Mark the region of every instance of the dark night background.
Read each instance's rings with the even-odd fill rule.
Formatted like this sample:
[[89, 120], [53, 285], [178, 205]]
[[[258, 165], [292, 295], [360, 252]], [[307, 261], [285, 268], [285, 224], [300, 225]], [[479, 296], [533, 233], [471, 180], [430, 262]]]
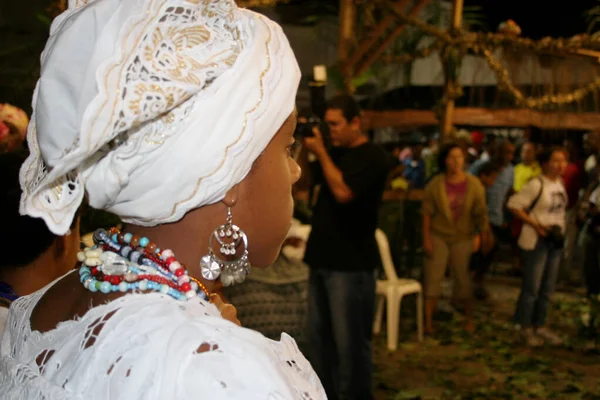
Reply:
[[[576, 0], [567, 2], [534, 0], [465, 0], [465, 5], [474, 5], [481, 6], [487, 18], [489, 29], [494, 31], [499, 23], [510, 18], [516, 21], [522, 27], [524, 37], [539, 38], [545, 36], [571, 36], [585, 31], [588, 25], [582, 13], [596, 5], [600, 5], [599, 0]], [[46, 0], [0, 0], [0, 28], [4, 25], [28, 25], [35, 17], [35, 12], [40, 10], [50, 1]], [[280, 6], [288, 20], [298, 19], [300, 15], [313, 13], [315, 10], [335, 12], [340, 0], [291, 0], [289, 5]]]
[[[44, 15], [44, 10], [52, 0], [0, 0], [0, 100], [10, 102], [23, 108], [29, 112], [29, 107], [31, 92], [39, 74], [39, 56], [46, 40], [50, 21]], [[480, 13], [485, 15], [487, 30], [495, 31], [500, 23], [509, 19], [515, 20], [522, 30], [522, 36], [537, 39], [547, 36], [570, 36], [585, 32], [589, 26], [583, 13], [591, 8], [600, 4], [600, 0], [574, 0], [570, 2], [550, 2], [538, 0], [465, 0], [465, 6], [481, 6]], [[315, 15], [338, 15], [339, 0], [291, 0], [288, 4], [278, 6], [276, 10], [283, 24], [298, 24], [302, 21], [315, 21]]]
[[508, 19], [513, 19], [522, 28], [522, 36], [537, 39], [546, 36], [572, 36], [586, 31], [588, 25], [584, 16], [584, 12], [595, 6], [600, 4], [598, 0], [549, 1], [533, 0], [465, 0], [465, 5], [478, 5], [482, 7], [489, 23], [490, 30], [494, 30], [502, 22]]
[[[553, 1], [531, 0], [465, 0], [465, 6], [480, 6], [487, 19], [489, 30], [495, 30], [500, 23], [509, 19], [515, 20], [522, 28], [523, 36], [538, 39], [545, 36], [572, 36], [586, 31], [588, 25], [583, 13], [596, 5], [600, 5], [600, 1], [596, 0]], [[324, 12], [328, 10], [335, 12], [340, 0], [292, 0], [288, 5], [280, 6], [284, 13], [285, 21], [299, 20], [300, 16], [310, 14], [317, 10]]]

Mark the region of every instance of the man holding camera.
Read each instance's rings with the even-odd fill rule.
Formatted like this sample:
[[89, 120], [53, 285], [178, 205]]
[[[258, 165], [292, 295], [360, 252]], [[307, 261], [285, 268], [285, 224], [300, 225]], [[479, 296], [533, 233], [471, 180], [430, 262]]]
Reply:
[[374, 234], [377, 226], [377, 216], [387, 176], [391, 166], [391, 158], [382, 148], [370, 142], [361, 130], [360, 110], [356, 101], [350, 96], [337, 96], [329, 102], [325, 115], [331, 149], [327, 149], [323, 140], [323, 132], [317, 127], [313, 128], [313, 136], [304, 138], [304, 146], [315, 155], [321, 168], [322, 182], [313, 215], [312, 230], [306, 248], [305, 261], [311, 268], [309, 286], [309, 304], [308, 309], [310, 354], [311, 361], [325, 388], [329, 399], [354, 399], [367, 400], [372, 398], [372, 330], [375, 296], [375, 268], [378, 262], [378, 252]]

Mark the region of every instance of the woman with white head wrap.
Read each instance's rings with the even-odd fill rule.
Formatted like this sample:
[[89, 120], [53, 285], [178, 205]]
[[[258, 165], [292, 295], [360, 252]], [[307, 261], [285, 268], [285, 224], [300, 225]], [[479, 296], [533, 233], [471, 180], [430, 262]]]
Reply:
[[65, 234], [84, 196], [92, 206], [116, 213], [128, 224], [126, 232], [98, 230], [94, 235], [96, 247], [80, 253], [81, 267], [40, 291], [13, 302], [0, 350], [0, 389], [3, 399], [180, 399], [191, 398], [230, 399], [319, 399], [326, 397], [319, 380], [290, 337], [284, 334], [278, 343], [230, 322], [209, 299], [222, 307], [222, 302], [210, 295], [210, 280], [220, 277], [224, 284], [242, 281], [251, 264], [264, 267], [274, 261], [289, 229], [293, 205], [290, 188], [300, 175], [300, 168], [290, 156], [295, 121], [294, 102], [300, 75], [296, 60], [280, 27], [263, 16], [237, 8], [232, 0], [69, 0], [69, 9], [54, 21], [42, 59], [42, 73], [32, 100], [34, 110], [27, 137], [32, 154], [21, 170], [22, 213], [43, 219], [55, 234]]

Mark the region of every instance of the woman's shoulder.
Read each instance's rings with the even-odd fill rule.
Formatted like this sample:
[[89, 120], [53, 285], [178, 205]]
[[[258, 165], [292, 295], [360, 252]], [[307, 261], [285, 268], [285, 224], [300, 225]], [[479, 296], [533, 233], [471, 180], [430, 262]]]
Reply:
[[529, 179], [523, 187], [521, 191], [526, 188], [533, 191], [537, 192], [549, 184], [552, 184], [552, 182], [542, 175], [537, 175], [539, 176], [532, 177]]
[[473, 184], [479, 186], [483, 186], [481, 183], [480, 179], [476, 176], [472, 174], [468, 173], [466, 173], [466, 177], [468, 185], [469, 184]]
[[[180, 371], [186, 371], [178, 378], [181, 383], [192, 381], [199, 382], [199, 387], [208, 388], [219, 382], [216, 392], [207, 392], [219, 399], [221, 391], [228, 398], [258, 398], [260, 394], [288, 393], [292, 397], [296, 396], [298, 391], [309, 393], [314, 399], [325, 398], [320, 382], [310, 364], [299, 350], [293, 338], [283, 332], [279, 341], [274, 341], [253, 330], [241, 327], [221, 317], [219, 311], [214, 305], [200, 300], [196, 301], [180, 302], [167, 298], [153, 299], [154, 306], [144, 318], [153, 319], [158, 317], [158, 321], [152, 321], [145, 331], [150, 340], [157, 341], [151, 348], [160, 348], [163, 353], [162, 357], [157, 357], [156, 362], [167, 358], [171, 362], [181, 364], [183, 359], [187, 361]], [[134, 314], [140, 308], [133, 304], [127, 306], [127, 314], [130, 307]], [[192, 391], [180, 395], [194, 395]], [[202, 382], [198, 381], [200, 375], [204, 377]], [[142, 317], [138, 311], [138, 318]]]
[[[181, 302], [154, 293], [148, 301], [143, 294], [130, 301], [125, 301], [114, 316], [124, 313], [119, 317], [124, 326], [116, 331], [127, 337], [144, 337], [148, 342], [143, 347], [154, 355], [148, 364], [164, 363], [169, 366], [161, 373], [168, 373], [169, 368], [177, 368], [182, 374], [176, 378], [182, 386], [192, 381], [197, 383], [196, 387], [206, 388], [204, 393], [215, 398], [257, 398], [279, 392], [295, 396], [297, 389], [309, 393], [314, 399], [320, 398], [321, 384], [309, 363], [299, 350], [295, 342], [290, 336], [283, 334], [280, 341], [273, 341], [255, 331], [241, 327], [222, 318], [216, 306], [199, 299]], [[182, 397], [195, 395], [193, 390], [185, 389], [177, 392]], [[134, 319], [138, 321], [135, 326], [130, 325]], [[108, 335], [115, 335], [111, 328]]]
[[[59, 324], [55, 331], [47, 333], [49, 341], [41, 341], [45, 348], [53, 348], [53, 358], [62, 360], [60, 370], [49, 369], [43, 378], [57, 385], [64, 375], [71, 377], [65, 389], [86, 396], [91, 393], [112, 393], [115, 384], [120, 385], [118, 399], [136, 398], [142, 388], [148, 393], [175, 393], [177, 398], [195, 397], [200, 393], [214, 399], [229, 398], [245, 398], [249, 399], [268, 398], [269, 394], [282, 393], [293, 399], [296, 390], [304, 390], [316, 399], [325, 398], [319, 380], [291, 337], [283, 334], [280, 341], [273, 341], [254, 331], [241, 327], [221, 317], [219, 311], [213, 304], [197, 299], [181, 302], [159, 293], [147, 294], [130, 294], [91, 309], [80, 319]], [[160, 398], [149, 394], [147, 398]], [[96, 394], [86, 398], [95, 399]]]
[[546, 193], [554, 193], [558, 191], [563, 191], [566, 195], [566, 189], [564, 181], [561, 176], [555, 180], [550, 179], [544, 175], [540, 175], [531, 179], [528, 183], [533, 190], [538, 194], [542, 189]]
[[[216, 328], [237, 326], [229, 321], [222, 318], [220, 312], [215, 305], [198, 297], [193, 298], [184, 302], [176, 300], [165, 294], [159, 293], [131, 293], [96, 307], [91, 308], [79, 321], [96, 321], [100, 318], [113, 321], [113, 329], [122, 330], [132, 329], [133, 332], [142, 332], [146, 335], [153, 335], [158, 324], [162, 327], [158, 330], [165, 334], [176, 331], [178, 327], [187, 326], [198, 333], [203, 330], [209, 332]], [[133, 327], [128, 324], [131, 319], [136, 319], [138, 323]]]
[[466, 176], [467, 186], [470, 187], [474, 188], [476, 193], [478, 194], [482, 194], [482, 196], [485, 192], [485, 189], [479, 178], [467, 172]]
[[426, 185], [425, 190], [429, 189], [430, 190], [434, 188], [444, 181], [444, 177], [445, 175], [443, 173], [439, 173], [430, 178]]

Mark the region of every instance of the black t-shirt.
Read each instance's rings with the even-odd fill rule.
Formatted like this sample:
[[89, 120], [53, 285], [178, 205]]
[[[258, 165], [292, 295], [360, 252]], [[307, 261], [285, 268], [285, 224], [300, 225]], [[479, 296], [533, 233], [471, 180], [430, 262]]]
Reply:
[[392, 159], [381, 147], [369, 142], [357, 147], [348, 149], [334, 148], [330, 153], [332, 160], [341, 171], [345, 182], [353, 192], [354, 197], [350, 202], [343, 204], [336, 201], [326, 181], [323, 179], [317, 202], [313, 213], [311, 234], [308, 240], [304, 260], [312, 268], [353, 271], [362, 270], [371, 270], [377, 266], [378, 254], [374, 233], [377, 227], [378, 209], [381, 202], [387, 176], [392, 166]]

